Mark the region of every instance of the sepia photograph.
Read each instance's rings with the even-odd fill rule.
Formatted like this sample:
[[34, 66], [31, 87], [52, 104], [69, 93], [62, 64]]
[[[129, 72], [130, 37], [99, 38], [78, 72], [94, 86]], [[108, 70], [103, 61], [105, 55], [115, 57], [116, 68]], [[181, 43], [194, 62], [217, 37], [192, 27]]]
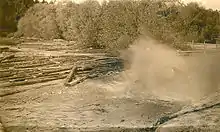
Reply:
[[220, 132], [220, 0], [215, 0], [0, 0], [0, 132]]

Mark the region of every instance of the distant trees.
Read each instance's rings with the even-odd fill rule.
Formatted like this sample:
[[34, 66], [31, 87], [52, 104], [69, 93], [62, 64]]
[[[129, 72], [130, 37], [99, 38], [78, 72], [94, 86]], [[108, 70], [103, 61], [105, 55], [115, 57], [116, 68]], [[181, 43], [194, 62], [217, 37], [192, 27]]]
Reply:
[[40, 4], [36, 4], [28, 10], [24, 17], [22, 18], [21, 19], [18, 24], [18, 30], [17, 35], [22, 36], [34, 37], [38, 38], [49, 39], [59, 38], [60, 36], [60, 34], [56, 20], [56, 9], [54, 5], [48, 4], [38, 3]]
[[181, 8], [180, 13], [181, 20], [184, 20], [185, 23], [183, 24], [184, 26], [183, 30], [185, 33], [186, 39], [190, 41], [190, 40], [194, 40], [198, 42], [200, 42], [209, 41], [213, 43], [216, 40], [214, 40], [218, 35], [220, 31], [220, 27], [219, 29], [220, 23], [220, 13], [219, 11], [215, 11], [210, 9], [206, 9], [200, 6], [196, 3], [190, 3], [186, 6]]
[[78, 5], [75, 3], [70, 2], [66, 5], [58, 4], [56, 7], [56, 19], [55, 19], [57, 23], [58, 28], [60, 35], [61, 38], [67, 40], [76, 40], [77, 38], [77, 30], [76, 32], [77, 24], [77, 11]]
[[60, 4], [55, 5], [46, 3], [38, 3], [28, 10], [24, 17], [19, 21], [18, 28], [18, 33], [26, 37], [37, 37], [46, 39], [61, 38], [68, 40], [73, 40], [85, 46], [97, 48], [121, 49], [125, 48], [141, 35], [151, 35], [156, 39], [175, 47], [182, 49], [186, 48], [183, 42], [192, 41], [202, 42], [206, 40], [213, 41], [215, 37], [219, 34], [220, 29], [219, 28], [220, 22], [219, 11], [208, 10], [200, 6], [196, 3], [190, 3], [186, 5], [181, 4], [178, 0], [174, 0], [169, 3], [163, 1], [145, 0], [136, 1], [132, 0], [118, 1], [114, 1], [104, 2], [101, 6], [96, 0], [90, 0], [79, 4], [68, 2], [64, 5]]
[[102, 17], [100, 15], [101, 11], [101, 7], [99, 3], [97, 1], [93, 0], [88, 0], [78, 5], [77, 11], [76, 28], [77, 38], [77, 42], [85, 46], [97, 48], [101, 47], [100, 46], [97, 41], [99, 33], [99, 27], [100, 21], [98, 20]]
[[137, 17], [137, 13], [136, 9], [137, 5], [135, 5], [133, 1], [128, 1], [128, 0], [123, 2], [119, 1], [111, 1], [108, 3], [103, 3], [102, 8], [102, 10], [99, 19], [99, 23], [98, 42], [102, 47], [117, 48], [126, 48], [137, 36], [138, 32]]

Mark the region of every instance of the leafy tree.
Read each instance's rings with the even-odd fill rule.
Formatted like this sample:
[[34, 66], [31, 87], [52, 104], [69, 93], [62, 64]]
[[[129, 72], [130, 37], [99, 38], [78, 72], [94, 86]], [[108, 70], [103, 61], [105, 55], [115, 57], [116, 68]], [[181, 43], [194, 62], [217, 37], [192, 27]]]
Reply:
[[98, 1], [93, 0], [89, 0], [79, 4], [79, 5], [77, 9], [77, 14], [76, 27], [76, 31], [78, 35], [77, 37], [77, 41], [83, 45], [90, 47], [99, 47], [99, 45], [97, 43], [97, 38], [99, 29], [98, 28], [99, 23], [98, 20], [100, 15], [101, 7]]
[[101, 14], [99, 26], [100, 26], [99, 33], [98, 42], [100, 45], [107, 46], [110, 48], [125, 48], [130, 44], [132, 40], [137, 37], [137, 24], [135, 6], [134, 2], [130, 1], [126, 1], [122, 2], [118, 1], [111, 1], [108, 3], [104, 3], [102, 6], [102, 14]]
[[59, 29], [60, 35], [61, 33], [61, 38], [68, 40], [76, 40], [78, 34], [76, 33], [77, 11], [78, 5], [75, 3], [69, 2], [65, 5], [63, 5], [59, 3], [56, 8], [56, 21]]
[[[186, 36], [195, 36], [187, 39], [190, 40], [194, 40], [198, 42], [203, 42], [206, 40], [212, 41], [213, 42], [215, 37], [219, 34], [219, 24], [220, 26], [219, 19], [220, 21], [219, 13], [218, 11], [214, 11], [210, 9], [208, 9], [208, 10], [203, 7], [200, 6], [196, 3], [190, 3], [186, 6], [181, 8], [180, 16], [183, 21], [185, 22], [183, 27], [184, 27], [183, 31], [184, 31]], [[193, 34], [195, 35], [192, 35]]]
[[36, 4], [28, 10], [24, 17], [19, 21], [18, 26], [18, 34], [27, 37], [34, 37], [38, 38], [49, 39], [60, 38], [60, 34], [56, 21], [56, 9], [54, 5], [42, 3], [38, 3], [40, 4]]
[[0, 27], [1, 31], [0, 32], [12, 32], [16, 31], [17, 24], [19, 19], [23, 16], [27, 9], [33, 5], [34, 3], [34, 1], [32, 0], [1, 0], [0, 3]]

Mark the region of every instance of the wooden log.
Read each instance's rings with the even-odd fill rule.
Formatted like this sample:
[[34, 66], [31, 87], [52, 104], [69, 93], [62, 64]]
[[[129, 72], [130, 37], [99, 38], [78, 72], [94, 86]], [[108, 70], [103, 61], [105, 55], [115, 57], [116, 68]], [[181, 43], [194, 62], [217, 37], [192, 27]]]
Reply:
[[30, 67], [26, 68], [22, 68], [22, 66], [18, 67], [20, 66], [15, 66], [12, 68], [4, 68], [0, 67], [1, 68], [3, 69], [1, 70], [0, 71], [0, 75], [2, 71], [3, 72], [27, 72], [25, 73], [29, 72], [29, 73], [40, 69], [40, 70], [45, 71], [43, 70], [48, 70], [49, 69], [48, 66], [56, 68], [61, 66], [58, 64], [54, 64], [50, 63], [52, 64], [48, 64], [44, 65], [46, 64], [43, 65], [43, 64], [39, 66], [40, 65], [37, 65], [41, 68], [38, 69], [38, 66], [37, 68], [32, 65]]
[[9, 51], [9, 47], [1, 47], [0, 49], [0, 53], [4, 52], [8, 52]]
[[31, 75], [35, 75], [38, 74], [32, 71], [27, 71], [29, 70], [20, 72], [16, 71], [11, 71], [9, 75], [8, 73], [8, 76], [1, 76], [0, 78], [1, 82], [3, 80], [7, 80], [14, 79], [23, 78]]
[[62, 79], [66, 78], [66, 75], [59, 75], [61, 76], [51, 77], [43, 78], [28, 80], [20, 82], [7, 83], [1, 84], [0, 83], [0, 88], [3, 88], [15, 86], [28, 85], [30, 85], [38, 83], [42, 83], [51, 81], [56, 80]]
[[83, 66], [85, 67], [81, 67], [76, 70], [80, 71], [88, 71], [93, 70], [94, 67], [92, 66]]
[[52, 69], [48, 70], [44, 70], [43, 73], [44, 74], [46, 74], [58, 72], [67, 71], [71, 70], [71, 67], [67, 67], [65, 68], [55, 68], [51, 70]]
[[11, 59], [15, 57], [15, 55], [10, 55], [6, 56], [1, 59], [0, 60], [1, 63], [2, 61]]
[[55, 78], [55, 76], [66, 75], [67, 77], [68, 72], [64, 71], [60, 72], [57, 72], [45, 74], [43, 73], [36, 75], [35, 74], [35, 78], [44, 77], [54, 76]]
[[17, 62], [24, 62], [25, 60], [25, 63], [28, 59], [21, 57], [19, 58], [17, 58], [9, 60], [5, 60], [4, 63], [11, 63], [14, 62], [12, 63]]
[[74, 78], [75, 80], [75, 75], [77, 71], [77, 67], [75, 66], [73, 66], [73, 67], [66, 79], [65, 84], [70, 83]]
[[[6, 81], [10, 80], [8, 81], [13, 82], [17, 80], [30, 79], [43, 77], [56, 76], [63, 75], [67, 75], [69, 71], [69, 70], [66, 69], [68, 68], [61, 68], [63, 69], [58, 69], [52, 70], [48, 72], [40, 71], [32, 71], [26, 70], [25, 72], [25, 70], [21, 72], [14, 72], [16, 71], [12, 72], [15, 74], [9, 74], [1, 77], [0, 75], [0, 81]], [[79, 73], [82, 74], [84, 73]], [[52, 72], [53, 71], [55, 72]]]
[[73, 81], [74, 82], [68, 83], [63, 84], [66, 86], [74, 86], [80, 83], [81, 83], [87, 79], [91, 79], [99, 76], [97, 75], [99, 74], [91, 74], [93, 75], [88, 74], [86, 75], [85, 75], [82, 77]]
[[27, 80], [24, 78], [15, 78], [17, 79], [9, 80], [9, 82], [21, 82]]
[[62, 72], [58, 72], [46, 74], [41, 74], [37, 73], [33, 74], [28, 74], [28, 75], [24, 77], [20, 76], [22, 77], [19, 77], [15, 78], [17, 77], [12, 78], [11, 82], [14, 82], [18, 80], [19, 82], [19, 80], [23, 80], [26, 79], [24, 80], [32, 79], [47, 78], [51, 77], [50, 78], [54, 77], [55, 78], [61, 76], [67, 76], [68, 73], [64, 71]]
[[22, 66], [17, 66], [14, 68], [34, 68], [32, 67], [36, 68], [34, 67], [39, 67], [51, 65], [56, 64], [52, 62], [48, 62], [50, 63], [37, 64], [30, 65]]
[[89, 78], [89, 76], [86, 76], [82, 77], [73, 81], [74, 82], [68, 83], [63, 84], [66, 86], [74, 86], [84, 81]]
[[51, 60], [47, 59], [44, 59], [46, 60], [31, 60], [19, 61], [11, 60], [11, 62], [7, 62], [7, 61], [2, 62], [1, 66], [2, 65], [3, 66], [6, 65], [4, 66], [11, 65], [28, 65], [33, 64], [31, 65], [36, 64], [40, 64], [38, 63], [42, 64], [40, 63], [45, 63]]
[[77, 75], [88, 74], [92, 71], [77, 71]]
[[2, 62], [1, 64], [0, 62], [0, 67], [4, 68], [4, 69], [13, 67], [15, 65], [13, 63], [7, 64], [6, 64]]
[[9, 72], [1, 72], [0, 74], [0, 78], [3, 78], [12, 76], [15, 75]]

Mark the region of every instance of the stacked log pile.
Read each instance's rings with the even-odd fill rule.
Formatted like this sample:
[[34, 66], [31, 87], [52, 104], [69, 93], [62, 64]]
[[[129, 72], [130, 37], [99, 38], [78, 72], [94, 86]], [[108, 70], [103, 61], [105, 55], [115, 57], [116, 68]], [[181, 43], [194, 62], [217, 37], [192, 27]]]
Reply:
[[[103, 75], [113, 71], [119, 71], [123, 69], [123, 63], [121, 59], [101, 55], [95, 56], [69, 54], [65, 54], [56, 56], [49, 56], [39, 55], [37, 56], [29, 53], [23, 52], [16, 54], [7, 50], [8, 51], [6, 56], [0, 57], [0, 88], [13, 88], [14, 86], [29, 85], [51, 81], [55, 80], [66, 79], [67, 80], [65, 84], [71, 83], [76, 84], [88, 78], [91, 78]], [[73, 66], [75, 68], [75, 72], [74, 70]], [[55, 47], [58, 49], [60, 48]], [[72, 76], [75, 75], [75, 77]]]
[[[19, 63], [15, 61], [10, 60], [12, 61], [10, 63], [4, 62], [0, 63], [1, 70], [0, 71], [0, 83], [1, 81], [0, 87], [5, 87], [21, 85], [38, 83], [47, 81], [52, 80], [62, 79], [67, 77], [72, 68], [72, 66], [73, 65], [61, 63], [63, 64], [58, 63], [58, 64], [54, 62], [47, 58], [44, 58], [45, 60], [41, 62], [39, 57], [34, 59], [36, 60], [30, 61], [30, 64], [26, 63], [26, 61], [20, 61], [19, 59]], [[107, 74], [108, 72], [117, 70], [121, 69], [122, 65], [123, 64], [117, 64], [119, 60], [108, 62], [98, 62], [101, 60], [97, 59], [93, 59], [93, 62], [90, 61], [92, 60], [88, 60], [89, 64], [84, 64], [84, 62], [82, 62], [77, 66], [78, 70], [77, 74], [89, 74], [87, 73], [94, 74]], [[111, 61], [107, 58], [104, 58], [108, 61]], [[70, 78], [69, 82], [73, 80], [71, 79]], [[36, 63], [33, 62], [36, 61]], [[74, 66], [74, 61], [73, 64]]]
[[24, 56], [22, 57], [16, 57], [12, 59], [10, 59], [6, 61], [2, 61], [0, 64], [1, 69], [0, 70], [0, 87], [5, 87], [16, 86], [21, 85], [38, 83], [53, 80], [65, 78], [68, 73], [68, 69], [69, 71], [71, 69], [67, 67], [64, 67], [61, 65], [54, 62], [48, 58], [46, 57], [34, 57]]

